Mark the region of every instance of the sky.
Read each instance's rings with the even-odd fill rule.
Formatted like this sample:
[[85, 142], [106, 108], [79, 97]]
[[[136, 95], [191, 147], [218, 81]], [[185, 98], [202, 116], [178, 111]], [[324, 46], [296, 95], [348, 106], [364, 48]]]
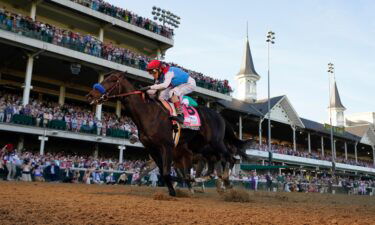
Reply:
[[342, 103], [346, 108], [345, 115], [361, 112], [375, 112], [375, 42], [371, 40], [375, 37], [375, 0], [270, 0], [266, 1], [246, 0], [225, 1], [221, 0], [192, 0], [188, 1], [168, 0], [105, 0], [115, 5], [129, 10], [143, 17], [152, 18], [151, 12], [154, 5], [168, 10], [181, 17], [181, 23], [179, 28], [175, 30], [174, 47], [166, 51], [166, 61], [176, 63], [186, 68], [220, 79], [228, 79], [232, 87], [236, 90], [237, 84], [235, 77], [240, 70], [246, 35], [246, 25], [248, 21], [248, 34], [251, 50], [256, 71], [261, 77], [257, 84], [258, 99], [267, 98], [267, 54], [266, 33], [271, 30], [275, 32], [276, 41], [270, 50], [270, 66], [271, 96], [286, 95], [299, 116], [305, 118], [320, 122], [328, 121], [329, 81], [327, 70], [327, 63], [332, 62], [335, 66], [335, 76]]

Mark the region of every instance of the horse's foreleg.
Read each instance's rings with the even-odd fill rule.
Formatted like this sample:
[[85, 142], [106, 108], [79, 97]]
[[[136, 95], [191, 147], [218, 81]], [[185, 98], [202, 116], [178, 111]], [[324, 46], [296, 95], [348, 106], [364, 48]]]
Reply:
[[170, 173], [171, 173], [172, 152], [172, 147], [164, 146], [162, 146], [160, 150], [161, 150], [162, 160], [162, 165], [163, 171], [162, 169], [162, 174], [164, 181], [167, 186], [169, 191], [169, 195], [174, 196], [176, 196], [176, 193], [174, 188], [172, 184], [171, 177]]

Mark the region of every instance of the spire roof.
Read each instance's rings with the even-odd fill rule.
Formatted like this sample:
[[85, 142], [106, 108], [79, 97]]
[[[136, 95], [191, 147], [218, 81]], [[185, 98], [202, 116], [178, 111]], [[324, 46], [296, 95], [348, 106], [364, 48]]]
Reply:
[[346, 109], [343, 105], [341, 101], [340, 97], [336, 83], [335, 79], [334, 81], [333, 79], [333, 89], [332, 87], [331, 91], [330, 108], [337, 108]]
[[251, 53], [249, 44], [248, 37], [246, 37], [245, 44], [245, 48], [242, 61], [241, 67], [239, 73], [236, 75], [246, 75], [260, 77], [255, 70]]

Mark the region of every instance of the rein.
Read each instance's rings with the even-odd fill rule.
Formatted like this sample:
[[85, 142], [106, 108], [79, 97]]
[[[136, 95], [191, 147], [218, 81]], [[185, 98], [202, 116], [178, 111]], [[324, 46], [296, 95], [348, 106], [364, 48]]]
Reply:
[[[126, 97], [132, 95], [141, 94], [142, 96], [143, 101], [145, 101], [145, 93], [142, 91], [134, 91], [126, 93], [122, 93], [121, 95], [121, 88], [120, 84], [122, 80], [123, 79], [119, 78], [118, 79], [114, 85], [107, 91], [106, 92], [106, 93], [101, 96], [101, 100], [104, 102], [110, 100], [108, 99], [117, 98]], [[112, 95], [108, 95], [114, 91], [117, 87], [118, 89], [118, 93], [120, 94]]]
[[130, 92], [121, 94], [108, 96], [106, 97], [107, 99], [114, 98], [122, 97], [126, 97], [132, 95], [139, 94], [143, 95], [142, 96], [143, 101], [145, 98], [145, 93], [142, 91], [134, 91]]

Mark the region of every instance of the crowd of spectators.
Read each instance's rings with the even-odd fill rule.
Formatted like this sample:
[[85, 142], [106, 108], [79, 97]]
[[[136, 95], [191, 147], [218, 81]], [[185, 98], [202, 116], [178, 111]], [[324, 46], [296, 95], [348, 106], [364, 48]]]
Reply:
[[7, 147], [12, 144], [8, 144], [1, 149], [0, 150], [0, 170], [2, 173], [3, 179], [11, 181], [12, 180], [35, 181], [59, 181], [73, 183], [83, 182], [88, 184], [95, 183], [107, 183], [114, 184], [125, 178], [125, 183], [128, 178], [120, 175], [125, 174], [130, 175], [128, 174], [138, 173], [145, 164], [145, 161], [139, 160], [126, 160], [121, 163], [117, 160], [113, 159], [97, 158], [90, 156], [67, 155], [63, 153], [48, 153], [45, 155], [34, 154], [34, 153], [25, 151], [18, 154], [17, 149], [9, 148]]
[[198, 86], [200, 86], [209, 89], [217, 90], [218, 92], [225, 93], [232, 93], [233, 91], [230, 85], [229, 84], [228, 80], [224, 79], [225, 80], [216, 79], [209, 76], [203, 75], [202, 73], [190, 70], [183, 67], [177, 64], [173, 63], [168, 63], [172, 66], [178, 67], [182, 69], [191, 75], [195, 80]]
[[0, 8], [0, 27], [3, 29], [46, 42], [78, 51], [118, 63], [123, 64], [144, 70], [150, 58], [144, 55], [131, 51], [128, 49], [116, 47], [111, 43], [105, 43], [100, 41], [97, 37], [87, 34], [82, 34], [59, 28], [49, 24], [37, 21], [33, 21], [30, 17], [19, 14], [15, 14], [5, 10], [5, 8]]
[[232, 177], [232, 179], [240, 180], [248, 183], [248, 188], [255, 190], [259, 189], [259, 184], [264, 184], [262, 189], [269, 191], [299, 192], [331, 193], [335, 192], [337, 188], [342, 189], [344, 193], [351, 194], [365, 195], [370, 193], [374, 194], [375, 188], [375, 179], [368, 179], [338, 176], [332, 177], [325, 175], [314, 176], [307, 173], [301, 174], [269, 173], [259, 174], [255, 171], [241, 171], [238, 177]]
[[[282, 145], [272, 144], [271, 147], [271, 152], [276, 153], [288, 155], [301, 157], [314, 159], [321, 160], [332, 161], [332, 159], [331, 155], [327, 154], [323, 156], [320, 152], [316, 151], [312, 151], [310, 154], [308, 151], [301, 151], [299, 148], [296, 152], [290, 147]], [[374, 168], [374, 165], [369, 161], [359, 160], [355, 161], [355, 159], [349, 159], [351, 158], [346, 159], [342, 157], [336, 157], [336, 162], [352, 165], [360, 166], [365, 167]], [[258, 143], [254, 143], [251, 147], [251, 148], [256, 149], [258, 149], [262, 151], [268, 151], [268, 146], [265, 144], [259, 145]]]
[[70, 0], [82, 5], [110, 16], [124, 21], [131, 24], [142, 28], [152, 32], [166, 37], [172, 39], [174, 34], [172, 29], [165, 26], [160, 25], [153, 21], [147, 18], [142, 17], [132, 12], [125, 9], [120, 8], [102, 0]]
[[[158, 184], [160, 174], [157, 169], [150, 169], [147, 173], [147, 178], [140, 176], [142, 169], [149, 166], [146, 161], [138, 160], [126, 160], [121, 163], [117, 159], [103, 158], [96, 158], [89, 156], [68, 155], [64, 153], [48, 153], [45, 155], [41, 155], [25, 151], [19, 154], [12, 144], [6, 144], [0, 151], [0, 175], [4, 180], [43, 181], [94, 184], [149, 184], [155, 188]], [[341, 176], [331, 177], [324, 174], [317, 175], [312, 175], [308, 173], [286, 173], [269, 173], [259, 174], [255, 171], [240, 171], [237, 175], [231, 174], [229, 179], [233, 182], [243, 182], [247, 188], [254, 190], [262, 189], [270, 191], [301, 192], [333, 193], [337, 190], [342, 190], [348, 194], [358, 194], [362, 195], [373, 194], [375, 190], [375, 180], [367, 178], [339, 177]]]
[[68, 104], [60, 105], [56, 102], [48, 101], [39, 101], [38, 99], [30, 98], [30, 104], [23, 106], [21, 96], [16, 94], [11, 94], [0, 90], [0, 122], [5, 122], [9, 123], [14, 121], [15, 116], [21, 115], [32, 118], [32, 123], [27, 125], [34, 125], [40, 127], [51, 127], [54, 121], [63, 122], [63, 129], [74, 132], [85, 132], [103, 136], [110, 135], [109, 132], [118, 130], [126, 132], [128, 137], [133, 136], [137, 137], [138, 133], [137, 127], [135, 125], [128, 117], [123, 116], [119, 118], [114, 114], [112, 113], [103, 112], [101, 120], [97, 119], [91, 110], [80, 105]]
[[[147, 63], [152, 59], [146, 56], [127, 49], [115, 46], [112, 42], [106, 43], [102, 42], [96, 37], [91, 35], [74, 32], [56, 27], [52, 25], [33, 20], [29, 17], [18, 14], [11, 13], [4, 8], [0, 8], [0, 28], [29, 37], [60, 46], [68, 48], [118, 63], [133, 67], [145, 71]], [[205, 88], [226, 94], [230, 94], [232, 90], [229, 85], [227, 80], [218, 80], [194, 71], [189, 70], [179, 66], [191, 74], [197, 81], [197, 85]]]

